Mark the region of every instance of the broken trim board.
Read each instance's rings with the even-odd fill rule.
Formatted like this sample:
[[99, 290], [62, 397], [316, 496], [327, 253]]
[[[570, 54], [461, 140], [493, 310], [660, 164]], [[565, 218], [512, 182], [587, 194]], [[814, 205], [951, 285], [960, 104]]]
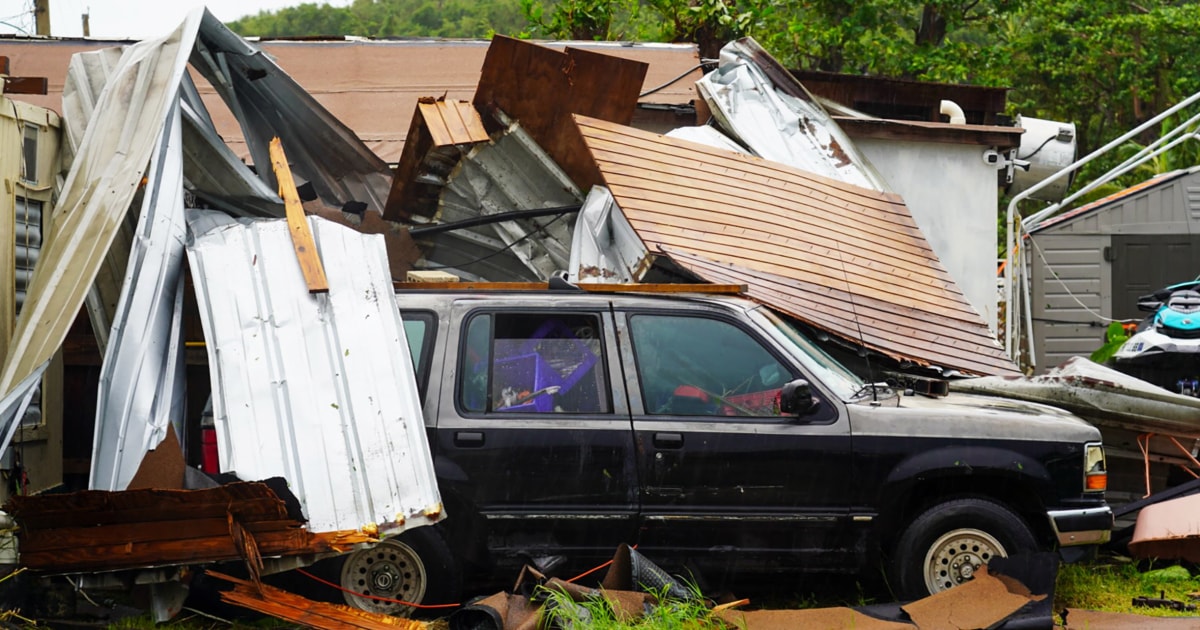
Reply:
[[271, 142], [269, 149], [273, 170], [277, 178], [280, 197], [285, 201], [286, 218], [299, 265], [310, 293], [326, 293], [330, 288], [310, 230], [306, 220], [304, 211], [280, 139], [277, 135]]
[[204, 331], [213, 387], [213, 408], [221, 470], [247, 480], [283, 476], [297, 497], [313, 531], [360, 530], [384, 536], [441, 520], [443, 513], [426, 435], [414, 370], [393, 290], [382, 235], [365, 235], [317, 217], [308, 217], [318, 252], [325, 263], [330, 287], [328, 294], [310, 294], [296, 261], [287, 222], [282, 220], [235, 220], [217, 212], [189, 212], [188, 256]]

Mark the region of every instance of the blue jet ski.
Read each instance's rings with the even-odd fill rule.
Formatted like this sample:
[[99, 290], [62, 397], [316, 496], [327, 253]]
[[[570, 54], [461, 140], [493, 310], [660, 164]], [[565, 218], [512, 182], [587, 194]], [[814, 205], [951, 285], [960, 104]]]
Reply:
[[1139, 310], [1150, 313], [1139, 325], [1136, 333], [1125, 342], [1112, 358], [1113, 368], [1174, 392], [1200, 398], [1200, 279], [1166, 287], [1149, 295], [1140, 297], [1138, 301]]

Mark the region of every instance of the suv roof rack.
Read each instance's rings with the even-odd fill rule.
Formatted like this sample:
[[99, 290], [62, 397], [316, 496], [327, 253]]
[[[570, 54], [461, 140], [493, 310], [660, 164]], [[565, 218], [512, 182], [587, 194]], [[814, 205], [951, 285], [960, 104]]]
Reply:
[[[739, 294], [747, 291], [747, 284], [701, 284], [667, 283], [652, 284], [646, 283], [581, 283], [570, 287], [573, 289], [591, 293], [615, 293], [619, 292], [640, 293], [691, 293], [714, 294]], [[394, 290], [421, 290], [504, 291], [547, 291], [557, 289], [562, 285], [552, 287], [550, 282], [393, 282]]]

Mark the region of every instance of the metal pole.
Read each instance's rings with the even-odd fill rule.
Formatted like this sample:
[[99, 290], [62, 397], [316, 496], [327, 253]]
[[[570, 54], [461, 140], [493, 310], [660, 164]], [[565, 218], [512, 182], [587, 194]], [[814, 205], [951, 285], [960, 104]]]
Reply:
[[1014, 353], [1014, 336], [1019, 326], [1019, 314], [1014, 318], [1011, 306], [1014, 289], [1013, 265], [1016, 264], [1013, 253], [1015, 239], [1019, 238], [1022, 224], [1016, 221], [1016, 208], [1018, 203], [1055, 181], [1153, 126], [1182, 109], [1200, 100], [1200, 92], [1197, 92], [1129, 132], [1067, 166], [1046, 179], [1013, 197], [1008, 206], [1006, 216], [1006, 255], [1008, 262], [1005, 267], [1005, 299], [1008, 306], [1006, 312], [1006, 335], [1005, 344], [1006, 352], [1015, 362], [1017, 358]]
[[82, 23], [82, 31], [83, 37], [90, 37], [90, 13], [84, 13], [81, 15]]
[[34, 0], [34, 7], [36, 30], [37, 35], [49, 36], [51, 34], [50, 21], [50, 15], [49, 0]]

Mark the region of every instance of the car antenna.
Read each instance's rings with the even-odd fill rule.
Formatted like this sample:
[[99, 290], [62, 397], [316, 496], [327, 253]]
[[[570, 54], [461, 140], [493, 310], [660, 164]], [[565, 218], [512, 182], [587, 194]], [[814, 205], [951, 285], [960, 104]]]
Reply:
[[844, 280], [847, 285], [846, 290], [852, 316], [859, 337], [859, 341], [862, 348], [861, 355], [865, 359], [868, 375], [868, 385], [871, 392], [872, 402], [878, 402], [878, 395], [874, 370], [870, 360], [870, 353], [867, 348], [864, 335], [858, 317], [853, 292], [850, 288], [850, 284], [845, 262], [837, 240], [833, 239], [834, 247], [838, 254], [838, 259]]

